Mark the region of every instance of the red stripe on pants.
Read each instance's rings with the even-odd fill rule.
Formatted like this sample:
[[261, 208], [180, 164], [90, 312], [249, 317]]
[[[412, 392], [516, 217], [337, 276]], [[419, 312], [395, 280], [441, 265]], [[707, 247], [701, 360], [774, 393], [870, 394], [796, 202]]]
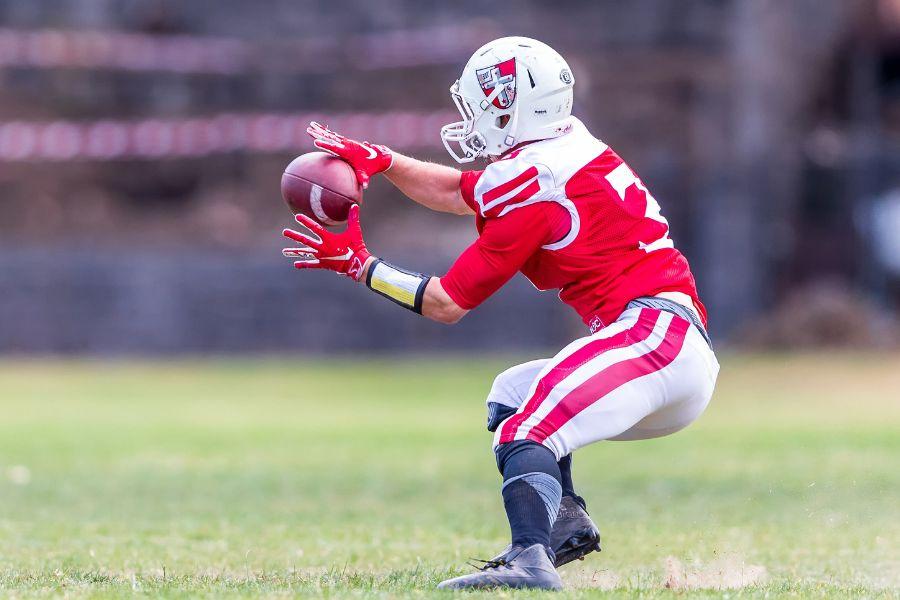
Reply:
[[526, 402], [522, 411], [508, 419], [502, 426], [499, 443], [507, 443], [513, 441], [517, 430], [525, 420], [533, 414], [555, 386], [575, 370], [606, 351], [623, 348], [645, 340], [650, 336], [661, 314], [659, 310], [641, 309], [637, 319], [631, 327], [608, 338], [602, 338], [588, 343], [563, 359], [541, 378], [532, 395]]
[[686, 319], [674, 317], [666, 332], [663, 342], [653, 351], [636, 358], [613, 364], [590, 378], [583, 384], [569, 393], [535, 426], [528, 432], [526, 439], [541, 443], [548, 437], [557, 431], [575, 416], [616, 389], [635, 379], [658, 371], [669, 365], [680, 353], [690, 324]]

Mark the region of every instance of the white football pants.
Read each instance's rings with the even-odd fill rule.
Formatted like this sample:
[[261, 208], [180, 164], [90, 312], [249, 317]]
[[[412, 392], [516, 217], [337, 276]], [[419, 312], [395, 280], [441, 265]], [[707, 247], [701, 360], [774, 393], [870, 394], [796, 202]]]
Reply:
[[602, 440], [632, 440], [653, 438], [671, 434], [689, 425], [704, 411], [711, 398], [719, 369], [717, 359], [701, 333], [692, 323], [669, 312], [648, 308], [633, 308], [625, 311], [617, 321], [591, 335], [574, 341], [552, 358], [531, 361], [508, 369], [496, 378], [487, 401], [517, 408], [517, 413], [503, 421], [495, 432], [494, 446], [516, 440], [531, 440], [547, 446], [559, 459], [588, 444]]

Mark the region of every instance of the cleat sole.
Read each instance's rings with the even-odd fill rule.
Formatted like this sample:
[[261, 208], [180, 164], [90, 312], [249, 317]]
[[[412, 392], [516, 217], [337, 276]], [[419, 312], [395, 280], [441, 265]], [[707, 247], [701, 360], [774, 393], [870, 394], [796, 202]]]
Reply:
[[568, 538], [556, 551], [556, 559], [553, 565], [557, 568], [561, 566], [577, 560], [584, 560], [587, 554], [601, 551], [599, 531], [593, 530], [588, 530], [579, 533]]

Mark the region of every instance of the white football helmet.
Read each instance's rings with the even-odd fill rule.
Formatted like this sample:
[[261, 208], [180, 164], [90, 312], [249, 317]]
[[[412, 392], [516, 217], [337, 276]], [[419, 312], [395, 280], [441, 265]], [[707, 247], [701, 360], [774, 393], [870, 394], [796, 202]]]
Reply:
[[441, 133], [442, 140], [449, 153], [458, 163], [468, 163], [479, 157], [498, 156], [524, 142], [558, 137], [571, 129], [571, 118], [574, 78], [568, 65], [561, 55], [541, 41], [523, 37], [505, 37], [490, 42], [477, 50], [464, 68], [461, 76], [449, 90], [463, 120], [443, 126]]

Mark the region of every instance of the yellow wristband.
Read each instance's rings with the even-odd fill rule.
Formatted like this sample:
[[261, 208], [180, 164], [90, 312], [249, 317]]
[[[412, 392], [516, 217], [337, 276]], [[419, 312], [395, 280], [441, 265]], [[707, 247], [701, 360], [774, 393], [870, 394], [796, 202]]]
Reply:
[[366, 279], [366, 285], [375, 292], [406, 308], [407, 308], [421, 315], [424, 292], [430, 277], [425, 275], [404, 270], [376, 258], [369, 268]]

